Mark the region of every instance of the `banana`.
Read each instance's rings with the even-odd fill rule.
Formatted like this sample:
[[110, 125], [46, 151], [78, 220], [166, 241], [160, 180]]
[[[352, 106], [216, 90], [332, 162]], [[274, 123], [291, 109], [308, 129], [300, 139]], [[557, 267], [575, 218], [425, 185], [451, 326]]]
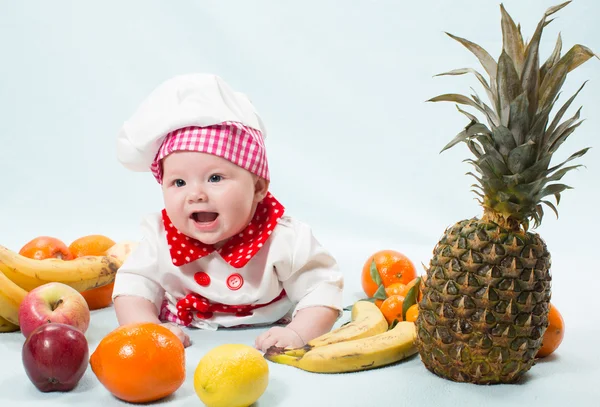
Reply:
[[0, 333], [12, 332], [20, 330], [19, 326], [14, 324], [0, 316]]
[[1, 316], [0, 325], [5, 320], [13, 324], [18, 326], [19, 322], [18, 316], [19, 312], [19, 306], [27, 294], [27, 292], [12, 281], [0, 271], [0, 318]]
[[390, 364], [406, 358], [418, 352], [415, 345], [416, 333], [415, 323], [411, 322], [399, 322], [395, 327], [383, 333], [365, 338], [336, 343], [312, 349], [300, 357], [287, 354], [285, 349], [275, 347], [269, 348], [265, 354], [265, 358], [273, 362], [293, 366], [303, 370], [319, 373], [337, 373], [350, 372], [375, 368]]
[[50, 259], [38, 260], [25, 257], [0, 245], [0, 272], [22, 288], [29, 291], [41, 285], [51, 282], [61, 282], [74, 288], [80, 292], [108, 284], [114, 281], [115, 275], [122, 262], [117, 258], [110, 256], [86, 256], [77, 258], [73, 260]]
[[341, 342], [364, 338], [382, 333], [388, 331], [388, 324], [385, 318], [377, 306], [371, 302], [367, 301], [358, 301], [352, 306], [351, 317], [351, 322], [331, 331], [308, 342], [305, 346], [298, 348], [286, 349], [286, 354], [293, 356], [300, 357], [315, 348]]

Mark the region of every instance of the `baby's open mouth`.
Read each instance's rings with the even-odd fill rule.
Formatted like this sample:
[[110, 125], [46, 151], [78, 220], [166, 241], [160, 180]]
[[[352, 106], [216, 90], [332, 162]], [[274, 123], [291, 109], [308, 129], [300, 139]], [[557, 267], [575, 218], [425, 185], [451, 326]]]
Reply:
[[214, 212], [195, 212], [189, 217], [192, 218], [195, 222], [202, 223], [208, 223], [212, 222], [218, 217], [218, 213]]

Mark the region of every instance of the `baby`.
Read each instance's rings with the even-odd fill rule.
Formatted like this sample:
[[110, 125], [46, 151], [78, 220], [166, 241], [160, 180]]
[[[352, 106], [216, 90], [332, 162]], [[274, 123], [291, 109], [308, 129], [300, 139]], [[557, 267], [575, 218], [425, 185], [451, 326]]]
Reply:
[[186, 347], [191, 342], [181, 326], [213, 330], [222, 327], [275, 325], [257, 337], [255, 347], [263, 351], [271, 346], [298, 347], [329, 331], [342, 312], [343, 279], [335, 260], [317, 241], [306, 224], [284, 214], [284, 208], [269, 191], [270, 178], [264, 142], [265, 128], [249, 99], [242, 94], [234, 91], [218, 76], [205, 74], [189, 74], [170, 79], [153, 91], [121, 129], [117, 142], [117, 156], [123, 165], [134, 171], [150, 171], [161, 185], [165, 207], [161, 212], [147, 216], [142, 223], [143, 239], [118, 271], [113, 290], [114, 307], [120, 325], [138, 322], [151, 322], [164, 325], [177, 335]]

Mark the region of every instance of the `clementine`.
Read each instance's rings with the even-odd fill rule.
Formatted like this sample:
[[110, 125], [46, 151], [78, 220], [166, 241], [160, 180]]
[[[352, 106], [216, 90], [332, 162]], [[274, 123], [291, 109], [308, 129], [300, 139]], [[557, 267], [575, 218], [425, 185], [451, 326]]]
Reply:
[[[91, 256], [97, 256], [104, 255], [106, 251], [115, 245], [114, 240], [102, 235], [88, 235], [77, 239], [69, 245], [69, 249], [74, 257]], [[89, 310], [94, 310], [107, 307], [112, 303], [112, 295], [114, 282], [106, 285], [88, 290], [81, 293], [88, 304]]]
[[176, 335], [164, 326], [151, 323], [136, 323], [119, 327], [108, 334], [102, 339], [90, 358], [90, 364], [93, 372], [105, 388], [119, 399], [133, 403], [142, 403], [158, 400], [175, 392], [183, 383], [185, 379], [185, 354], [183, 345]]
[[409, 307], [406, 313], [406, 321], [411, 322], [415, 322], [418, 316], [419, 311], [418, 310], [418, 304], [413, 304], [413, 305]]
[[[367, 259], [362, 270], [362, 287], [367, 296], [371, 297], [376, 293], [381, 283], [386, 288], [395, 283], [400, 283], [407, 284], [417, 277], [416, 268], [410, 259], [402, 253], [392, 250], [383, 250], [375, 253]], [[375, 266], [377, 274], [373, 276], [372, 266]]]
[[548, 317], [549, 324], [542, 338], [542, 345], [535, 356], [538, 358], [542, 358], [551, 354], [559, 347], [564, 337], [564, 330], [565, 326], [563, 317], [554, 305], [550, 304], [550, 307]]
[[393, 295], [384, 300], [380, 308], [381, 311], [384, 316], [390, 325], [394, 320], [403, 321], [402, 312], [403, 304], [405, 297], [398, 295]]
[[405, 284], [401, 283], [394, 283], [385, 288], [385, 292], [387, 297], [394, 295], [401, 295], [405, 296], [408, 291]]
[[95, 310], [104, 308], [110, 306], [112, 303], [112, 295], [114, 287], [114, 282], [102, 286], [81, 292], [81, 296], [82, 295], [86, 301], [90, 310]]
[[26, 257], [39, 260], [50, 258], [56, 258], [65, 260], [69, 260], [73, 259], [73, 256], [66, 244], [59, 239], [48, 236], [39, 236], [28, 242], [20, 249], [19, 254]]
[[[406, 297], [411, 288], [415, 286], [418, 280], [416, 278], [412, 280], [407, 284], [399, 283], [395, 283], [385, 288], [385, 292], [388, 297], [392, 295], [400, 295]], [[419, 296], [417, 300], [420, 300], [422, 296], [421, 291], [421, 286], [420, 284]]]
[[78, 238], [69, 245], [69, 250], [75, 258], [85, 256], [98, 256], [103, 255], [110, 248], [115, 245], [115, 241], [103, 235], [89, 235]]

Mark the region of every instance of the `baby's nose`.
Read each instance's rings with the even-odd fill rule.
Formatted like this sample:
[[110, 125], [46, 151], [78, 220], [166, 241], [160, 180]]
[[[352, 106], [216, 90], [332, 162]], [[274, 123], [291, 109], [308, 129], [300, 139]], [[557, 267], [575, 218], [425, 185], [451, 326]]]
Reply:
[[191, 191], [188, 195], [188, 201], [191, 202], [203, 202], [207, 201], [207, 196], [205, 192], [197, 189], [198, 190]]

